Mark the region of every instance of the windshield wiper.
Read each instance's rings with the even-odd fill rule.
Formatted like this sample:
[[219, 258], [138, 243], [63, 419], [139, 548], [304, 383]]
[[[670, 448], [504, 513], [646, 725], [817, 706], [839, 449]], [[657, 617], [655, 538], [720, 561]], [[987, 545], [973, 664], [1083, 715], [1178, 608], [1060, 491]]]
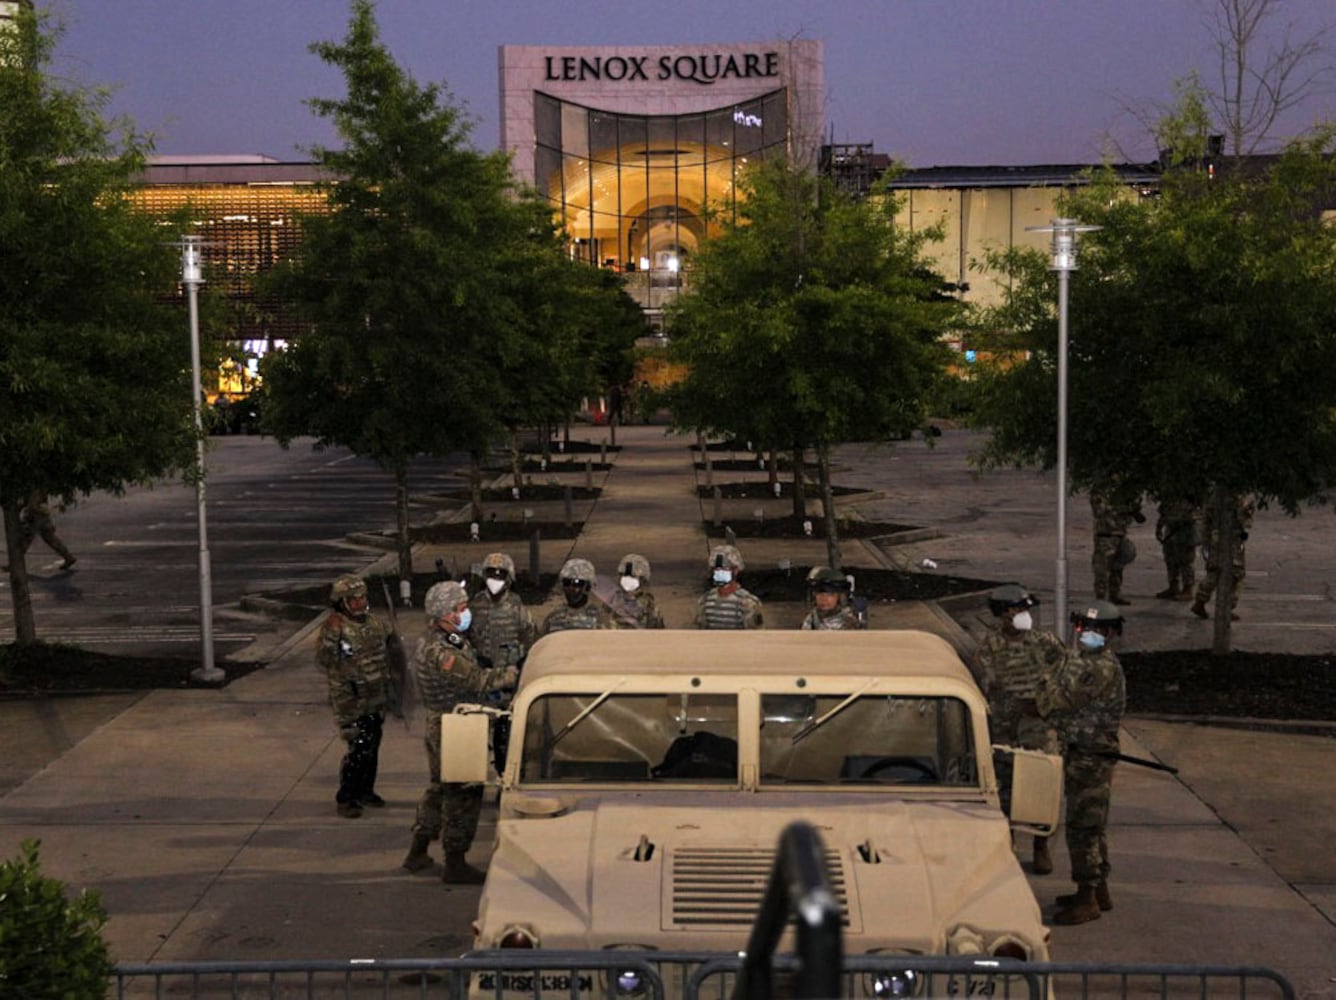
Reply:
[[600, 706], [621, 686], [620, 682], [598, 696], [592, 703], [579, 713], [556, 733], [548, 745], [549, 749], [554, 746], [579, 724]]
[[794, 746], [803, 739], [810, 735], [864, 694], [877, 682], [871, 680], [818, 718], [807, 724], [792, 736], [791, 742]]

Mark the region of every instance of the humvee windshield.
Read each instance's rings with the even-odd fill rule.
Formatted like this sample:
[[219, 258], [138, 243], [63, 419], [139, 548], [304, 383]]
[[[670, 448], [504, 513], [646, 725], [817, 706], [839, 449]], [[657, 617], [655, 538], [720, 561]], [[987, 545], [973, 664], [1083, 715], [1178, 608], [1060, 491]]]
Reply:
[[[761, 695], [759, 754], [761, 784], [973, 786], [979, 782], [967, 705], [948, 697], [899, 697], [851, 692], [845, 695]], [[532, 783], [664, 781], [735, 785], [738, 779], [738, 694], [622, 694], [607, 690], [601, 693], [544, 695], [531, 703], [525, 723], [521, 781]]]

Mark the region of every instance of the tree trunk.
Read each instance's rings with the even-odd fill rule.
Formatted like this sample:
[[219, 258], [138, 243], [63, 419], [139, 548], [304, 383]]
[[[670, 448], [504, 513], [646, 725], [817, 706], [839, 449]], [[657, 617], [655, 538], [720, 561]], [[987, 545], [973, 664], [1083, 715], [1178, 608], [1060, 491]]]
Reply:
[[541, 456], [543, 460], [547, 465], [551, 465], [551, 440], [553, 435], [554, 429], [551, 423], [544, 421], [541, 426], [542, 440], [542, 452]]
[[18, 644], [30, 644], [37, 641], [26, 563], [26, 547], [21, 544], [22, 531], [19, 516], [19, 503], [13, 501], [3, 504], [3, 517], [13, 616], [15, 625], [15, 639]]
[[1216, 557], [1219, 570], [1214, 597], [1214, 608], [1212, 653], [1216, 656], [1227, 656], [1231, 649], [1231, 630], [1233, 607], [1232, 597], [1234, 576], [1233, 559], [1238, 534], [1236, 498], [1227, 494], [1223, 487], [1217, 486], [1213, 492], [1214, 515], [1216, 530]]
[[517, 490], [523, 489], [521, 453], [518, 428], [511, 428], [509, 434], [509, 447], [513, 486]]
[[406, 465], [400, 464], [395, 470], [397, 526], [397, 546], [400, 581], [411, 581], [413, 576], [412, 543], [410, 535], [409, 500]]
[[775, 486], [779, 484], [779, 454], [778, 450], [773, 448], [768, 451], [767, 462], [768, 485], [773, 494]]
[[826, 530], [827, 559], [830, 567], [838, 572], [842, 572], [842, 564], [830, 477], [830, 466], [829, 451], [825, 446], [816, 448], [818, 468], [819, 486]]
[[793, 517], [800, 523], [806, 516], [806, 495], [803, 465], [805, 449], [796, 443], [793, 450], [792, 489], [792, 499], [791, 508]]
[[477, 452], [471, 452], [469, 476], [470, 492], [471, 520], [475, 522], [480, 522], [483, 516], [482, 501], [482, 470], [483, 456]]

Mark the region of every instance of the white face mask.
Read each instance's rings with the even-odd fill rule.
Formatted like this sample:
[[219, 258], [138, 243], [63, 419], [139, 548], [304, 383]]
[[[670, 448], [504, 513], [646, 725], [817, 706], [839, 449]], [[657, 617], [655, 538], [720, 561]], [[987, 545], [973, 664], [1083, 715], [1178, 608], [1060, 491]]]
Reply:
[[620, 579], [620, 585], [625, 592], [631, 593], [640, 588], [640, 581], [637, 577], [631, 576], [622, 576]]
[[722, 586], [728, 584], [732, 578], [732, 574], [730, 570], [723, 568], [718, 568], [713, 571], [712, 577], [714, 584]]
[[1029, 631], [1033, 626], [1033, 618], [1029, 610], [1018, 612], [1012, 619], [1012, 627], [1016, 630], [1022, 632]]
[[486, 588], [490, 594], [494, 596], [500, 593], [507, 586], [507, 581], [493, 578], [488, 578], [485, 582]]
[[1078, 641], [1079, 645], [1084, 649], [1092, 651], [1096, 651], [1102, 649], [1105, 645], [1105, 637], [1100, 633], [1093, 631], [1083, 631], [1079, 634]]

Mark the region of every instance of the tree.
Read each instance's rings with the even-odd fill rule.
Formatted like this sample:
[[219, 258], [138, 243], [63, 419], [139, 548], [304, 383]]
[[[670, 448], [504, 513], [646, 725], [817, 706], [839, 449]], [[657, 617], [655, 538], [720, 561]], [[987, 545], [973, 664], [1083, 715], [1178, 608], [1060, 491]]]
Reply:
[[[1222, 513], [1247, 495], [1295, 514], [1336, 479], [1336, 231], [1322, 220], [1322, 209], [1336, 200], [1336, 165], [1328, 132], [1294, 143], [1272, 161], [1208, 172], [1195, 168], [1197, 152], [1206, 148], [1204, 98], [1189, 86], [1179, 115], [1165, 124], [1181, 140], [1182, 158], [1163, 178], [1158, 197], [1132, 200], [1109, 174], [1070, 198], [1061, 210], [1101, 228], [1084, 236], [1080, 269], [1071, 276], [1072, 329], [1069, 374], [1070, 471], [1073, 488], [1120, 481], [1133, 491], [1210, 502]], [[1031, 354], [1026, 362], [986, 377], [977, 418], [995, 431], [983, 459], [1053, 466], [1056, 326], [1050, 307], [1052, 279], [1031, 260], [1018, 262], [1016, 293], [998, 322], [1013, 320]], [[1215, 653], [1229, 651], [1228, 576], [1216, 602]], [[1220, 564], [1227, 575], [1234, 541], [1228, 533], [1221, 543]]]
[[298, 435], [313, 434], [319, 446], [339, 444], [376, 462], [395, 478], [400, 575], [406, 580], [412, 573], [406, 469], [412, 456], [465, 450], [479, 457], [500, 427], [495, 406], [503, 397], [502, 372], [479, 359], [504, 357], [516, 321], [514, 298], [503, 293], [507, 277], [497, 263], [502, 248], [532, 238], [512, 198], [508, 160], [501, 154], [482, 155], [467, 145], [471, 124], [438, 85], [420, 85], [397, 64], [381, 43], [370, 0], [353, 0], [346, 39], [312, 45], [312, 51], [344, 73], [346, 96], [309, 102], [318, 115], [331, 118], [345, 144], [342, 149], [316, 148], [313, 155], [336, 181], [328, 187], [332, 213], [304, 220], [305, 238], [294, 261], [275, 269], [270, 290], [292, 301], [313, 326], [289, 348], [271, 355], [264, 369], [267, 426], [285, 445]]
[[838, 569], [840, 558], [830, 485], [830, 451], [839, 442], [900, 436], [923, 424], [926, 398], [944, 366], [947, 350], [940, 339], [955, 314], [955, 303], [939, 294], [943, 282], [924, 265], [920, 250], [930, 233], [911, 233], [893, 223], [896, 202], [884, 190], [865, 200], [855, 200], [814, 175], [770, 160], [745, 176], [736, 222], [725, 222], [723, 233], [700, 249], [691, 268], [689, 293], [682, 296], [672, 315], [673, 355], [688, 367], [687, 378], [670, 392], [675, 421], [680, 428], [735, 435], [794, 452], [795, 513], [803, 512], [802, 462], [808, 448], [815, 452], [824, 510], [830, 564]]
[[1268, 24], [1283, 11], [1283, 0], [1199, 0], [1216, 52], [1216, 65], [1209, 93], [1210, 106], [1227, 139], [1228, 151], [1234, 157], [1253, 153], [1271, 137], [1278, 118], [1330, 84], [1334, 74], [1325, 27], [1297, 37], [1287, 28], [1269, 44]]
[[31, 643], [37, 636], [30, 598], [19, 506], [33, 493], [68, 502], [97, 490], [115, 491], [195, 466], [188, 349], [184, 314], [164, 300], [175, 288], [175, 257], [153, 220], [134, 214], [126, 197], [131, 177], [142, 168], [147, 142], [128, 121], [103, 118], [107, 93], [59, 84], [47, 71], [58, 32], [26, 6], [20, 8], [13, 30], [0, 31], [0, 492], [17, 640]]

